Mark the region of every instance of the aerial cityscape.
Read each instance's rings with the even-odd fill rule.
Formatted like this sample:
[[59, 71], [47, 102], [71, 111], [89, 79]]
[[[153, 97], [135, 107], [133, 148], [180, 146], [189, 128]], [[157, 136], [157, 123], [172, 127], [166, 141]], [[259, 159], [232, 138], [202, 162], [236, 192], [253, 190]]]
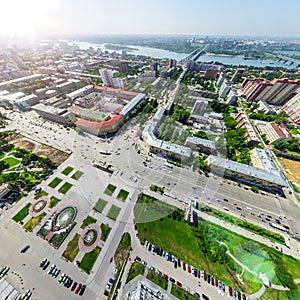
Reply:
[[188, 3], [179, 0], [114, 2], [69, 0], [62, 1], [13, 0], [1, 2], [0, 40], [0, 300], [30, 299], [47, 300], [83, 299], [92, 300], [212, 300], [227, 299], [250, 300], [300, 300], [300, 37], [298, 32], [300, 3], [293, 0], [286, 1], [295, 8], [287, 15], [279, 1], [254, 2], [216, 0], [212, 3], [192, 0]]

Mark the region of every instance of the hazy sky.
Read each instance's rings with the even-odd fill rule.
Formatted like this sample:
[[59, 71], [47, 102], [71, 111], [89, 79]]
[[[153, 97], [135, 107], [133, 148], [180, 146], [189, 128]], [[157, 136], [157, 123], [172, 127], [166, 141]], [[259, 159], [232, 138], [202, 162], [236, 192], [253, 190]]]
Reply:
[[[176, 34], [223, 35], [300, 36], [300, 0], [294, 0], [184, 0], [77, 0], [1, 0], [1, 15], [7, 16], [0, 23], [0, 32], [18, 35], [28, 33], [75, 34]], [[22, 9], [14, 9], [20, 5]]]

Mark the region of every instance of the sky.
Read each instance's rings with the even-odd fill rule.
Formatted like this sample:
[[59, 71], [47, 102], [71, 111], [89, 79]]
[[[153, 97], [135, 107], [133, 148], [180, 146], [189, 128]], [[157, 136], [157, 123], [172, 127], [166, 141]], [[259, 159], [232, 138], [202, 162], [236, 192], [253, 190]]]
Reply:
[[299, 0], [212, 0], [72, 0], [0, 0], [0, 33], [9, 36], [30, 36], [47, 34], [54, 35], [115, 34], [174, 34], [215, 35], [281, 36], [300, 37], [300, 20], [299, 16], [300, 6]]

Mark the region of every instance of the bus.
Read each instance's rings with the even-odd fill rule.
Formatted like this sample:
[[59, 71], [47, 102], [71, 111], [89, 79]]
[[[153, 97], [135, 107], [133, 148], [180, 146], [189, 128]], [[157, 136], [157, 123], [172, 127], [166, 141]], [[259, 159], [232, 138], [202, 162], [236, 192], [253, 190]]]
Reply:
[[112, 153], [112, 151], [104, 150], [100, 150], [99, 153], [105, 155], [111, 155]]
[[274, 228], [278, 229], [285, 232], [288, 232], [288, 230], [284, 227], [275, 223], [269, 222], [269, 225]]
[[169, 168], [172, 169], [173, 167], [173, 165], [167, 162], [166, 163], [165, 161], [164, 166]]

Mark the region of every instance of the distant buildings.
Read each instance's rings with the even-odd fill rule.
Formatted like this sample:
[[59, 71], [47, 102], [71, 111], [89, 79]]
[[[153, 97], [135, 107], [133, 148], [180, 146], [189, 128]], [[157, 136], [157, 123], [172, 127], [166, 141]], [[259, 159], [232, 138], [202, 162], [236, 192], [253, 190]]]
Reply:
[[267, 138], [271, 144], [279, 140], [283, 140], [292, 137], [292, 136], [287, 128], [284, 123], [277, 124], [273, 122], [268, 122], [263, 128], [262, 126], [262, 131], [266, 134]]
[[244, 128], [246, 131], [245, 136], [249, 145], [259, 144], [260, 142], [260, 140], [253, 127], [247, 114], [241, 111], [239, 111], [234, 117], [238, 124], [237, 123], [237, 128]]
[[265, 101], [270, 104], [277, 105], [283, 105], [289, 100], [296, 94], [296, 90], [300, 88], [300, 80], [279, 79], [275, 79], [271, 82], [267, 80], [257, 79], [245, 79], [242, 85], [243, 92], [248, 100], [257, 102], [257, 101], [261, 100]]
[[290, 100], [284, 105], [282, 106], [282, 110], [286, 112], [294, 123], [300, 125], [300, 89], [299, 89], [297, 94]]

